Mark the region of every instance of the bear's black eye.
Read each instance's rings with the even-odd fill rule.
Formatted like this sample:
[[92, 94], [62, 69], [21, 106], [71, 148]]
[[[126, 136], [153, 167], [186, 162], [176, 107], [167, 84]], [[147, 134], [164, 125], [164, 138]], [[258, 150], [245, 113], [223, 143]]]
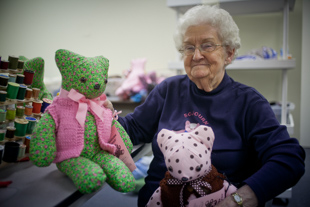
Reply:
[[107, 84], [108, 82], [108, 80], [106, 79], [104, 79], [104, 83]]
[[201, 166], [197, 166], [195, 170], [198, 172], [201, 170]]
[[81, 79], [80, 77], [80, 82], [83, 83], [85, 83], [87, 80], [87, 78], [83, 77]]
[[172, 166], [169, 166], [168, 169], [170, 172], [173, 172], [173, 170]]

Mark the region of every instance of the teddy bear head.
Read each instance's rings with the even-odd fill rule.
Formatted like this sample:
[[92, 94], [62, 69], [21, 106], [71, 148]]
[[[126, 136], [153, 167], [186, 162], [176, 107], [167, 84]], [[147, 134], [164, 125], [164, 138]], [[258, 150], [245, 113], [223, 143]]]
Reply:
[[200, 125], [195, 129], [189, 132], [177, 132], [165, 129], [162, 129], [158, 134], [157, 141], [162, 152], [164, 156], [166, 166], [171, 175], [176, 178], [184, 182], [188, 182], [194, 180], [203, 176], [207, 174], [211, 171], [211, 155], [214, 139], [214, 134], [213, 129], [209, 127], [204, 125]]
[[108, 76], [109, 60], [102, 56], [90, 57], [85, 57], [70, 51], [62, 49], [56, 51], [55, 58], [56, 63], [62, 76], [62, 88], [68, 91], [74, 89], [85, 96], [86, 98], [91, 99], [98, 97], [103, 93], [106, 87]]

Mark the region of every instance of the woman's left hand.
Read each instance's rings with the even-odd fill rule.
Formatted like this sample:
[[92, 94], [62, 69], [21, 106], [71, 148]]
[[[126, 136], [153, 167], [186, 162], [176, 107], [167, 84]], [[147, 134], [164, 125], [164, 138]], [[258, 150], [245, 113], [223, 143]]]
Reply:
[[[256, 196], [252, 189], [247, 185], [244, 185], [236, 191], [242, 198], [243, 200], [243, 206], [250, 207], [255, 207], [258, 205], [258, 201]], [[239, 206], [234, 200], [232, 197], [233, 196], [229, 196], [227, 197], [217, 205], [215, 206], [218, 207], [239, 207]]]

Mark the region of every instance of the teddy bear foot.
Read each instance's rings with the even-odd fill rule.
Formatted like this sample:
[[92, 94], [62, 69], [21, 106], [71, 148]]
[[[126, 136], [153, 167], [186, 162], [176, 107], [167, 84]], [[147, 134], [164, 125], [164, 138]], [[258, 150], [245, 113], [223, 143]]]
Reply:
[[92, 162], [88, 159], [83, 157], [80, 157], [76, 158], [72, 158], [64, 161], [57, 164], [58, 169], [67, 175], [72, 180], [74, 184], [81, 193], [85, 194], [94, 192], [101, 188], [107, 178], [105, 174], [98, 164]]
[[104, 172], [107, 176], [107, 178], [106, 182], [115, 190], [124, 193], [133, 191], [135, 188], [135, 179], [133, 175], [129, 169], [125, 164], [125, 163], [115, 156], [105, 151], [100, 151], [95, 157], [94, 155], [93, 161], [99, 164], [102, 168]]

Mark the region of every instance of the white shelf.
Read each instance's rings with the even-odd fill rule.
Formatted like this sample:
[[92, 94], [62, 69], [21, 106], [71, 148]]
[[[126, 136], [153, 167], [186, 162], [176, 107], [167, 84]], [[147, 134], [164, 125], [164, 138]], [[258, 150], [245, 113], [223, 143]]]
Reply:
[[[262, 69], [277, 69], [281, 70], [286, 69], [291, 69], [295, 68], [296, 63], [295, 59], [281, 60], [273, 59], [269, 59], [271, 60], [235, 60], [231, 63], [233, 64], [228, 65], [226, 69], [231, 70], [241, 70]], [[173, 61], [168, 63], [168, 68], [173, 70], [184, 71], [184, 66], [182, 61]]]
[[[220, 7], [228, 11], [231, 15], [252, 14], [263, 13], [278, 12], [282, 12], [284, 3], [284, 0], [167, 0], [167, 6], [175, 10], [181, 14], [184, 14], [187, 10], [196, 5], [203, 4], [214, 4], [219, 3]], [[295, 0], [289, 0], [289, 9], [292, 10], [294, 9]]]

